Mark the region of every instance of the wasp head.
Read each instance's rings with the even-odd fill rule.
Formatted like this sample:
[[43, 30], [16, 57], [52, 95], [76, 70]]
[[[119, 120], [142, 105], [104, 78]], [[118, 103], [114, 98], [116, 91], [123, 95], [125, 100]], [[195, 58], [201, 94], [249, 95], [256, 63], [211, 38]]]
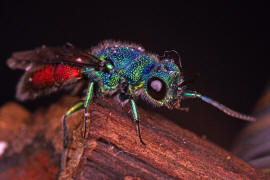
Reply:
[[149, 102], [157, 106], [165, 106], [169, 108], [169, 109], [178, 108], [179, 105], [180, 107], [180, 98], [178, 97], [179, 93], [180, 90], [179, 86], [183, 80], [179, 67], [171, 60], [167, 59], [164, 59], [159, 63], [155, 66], [149, 75], [146, 79], [144, 86], [144, 92], [143, 94], [145, 99]]

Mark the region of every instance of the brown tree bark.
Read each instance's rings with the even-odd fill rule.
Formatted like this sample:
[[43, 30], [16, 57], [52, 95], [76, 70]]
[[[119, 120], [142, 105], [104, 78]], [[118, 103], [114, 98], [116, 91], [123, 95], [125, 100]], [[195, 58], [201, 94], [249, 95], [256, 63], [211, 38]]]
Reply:
[[72, 97], [65, 97], [48, 108], [40, 109], [31, 114], [17, 104], [9, 103], [3, 106], [0, 110], [0, 141], [5, 142], [8, 146], [0, 157], [0, 179], [55, 179], [58, 177], [60, 179], [270, 179], [270, 176], [257, 169], [207, 140], [201, 138], [189, 131], [183, 129], [172, 122], [152, 112], [148, 112], [138, 107], [141, 123], [142, 136], [146, 146], [142, 145], [139, 140], [136, 133], [135, 124], [130, 118], [128, 114], [129, 107], [128, 106], [123, 109], [115, 103], [112, 99], [100, 98], [95, 100], [89, 107], [90, 115], [90, 121], [87, 133], [87, 138], [83, 139], [81, 135], [83, 118], [83, 110], [68, 117], [68, 123], [70, 138], [67, 156], [66, 167], [61, 173], [59, 167], [62, 148], [62, 135], [61, 118], [64, 112], [79, 99]]

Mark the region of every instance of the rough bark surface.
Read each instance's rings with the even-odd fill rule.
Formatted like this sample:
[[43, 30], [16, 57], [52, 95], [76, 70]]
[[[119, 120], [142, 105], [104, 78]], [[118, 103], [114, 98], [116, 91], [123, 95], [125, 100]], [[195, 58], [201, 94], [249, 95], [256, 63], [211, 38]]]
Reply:
[[47, 108], [40, 109], [32, 114], [17, 104], [13, 103], [7, 103], [0, 110], [0, 142], [7, 145], [0, 157], [0, 179], [117, 179], [270, 179], [270, 176], [255, 168], [221, 148], [187, 130], [183, 129], [172, 122], [154, 113], [146, 111], [140, 108], [138, 109], [141, 121], [142, 136], [146, 146], [142, 145], [137, 136], [134, 122], [132, 122], [128, 114], [129, 108], [128, 106], [123, 109], [119, 106], [111, 99], [100, 98], [91, 104], [89, 110], [91, 115], [86, 140], [81, 137], [82, 132], [83, 111], [80, 111], [68, 117], [68, 123], [70, 138], [65, 169], [60, 172], [60, 166], [62, 147], [62, 135], [61, 118], [64, 112], [79, 99], [72, 97], [64, 97], [61, 100]]

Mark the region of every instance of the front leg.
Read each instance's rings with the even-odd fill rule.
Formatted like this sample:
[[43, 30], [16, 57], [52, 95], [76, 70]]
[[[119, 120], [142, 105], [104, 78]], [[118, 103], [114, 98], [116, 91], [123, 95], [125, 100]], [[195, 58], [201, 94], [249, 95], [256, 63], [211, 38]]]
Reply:
[[94, 82], [90, 82], [89, 85], [86, 98], [84, 102], [84, 125], [83, 138], [87, 137], [86, 136], [86, 135], [87, 119], [90, 115], [87, 109], [88, 109], [88, 106], [91, 101], [91, 100], [93, 96]]
[[136, 129], [140, 142], [144, 145], [146, 145], [142, 139], [140, 127], [140, 122], [137, 110], [135, 101], [132, 95], [134, 94], [133, 87], [129, 85], [126, 83], [122, 83], [120, 87], [120, 92], [117, 97], [119, 98], [115, 99], [123, 106], [124, 106], [129, 102], [131, 106], [133, 120], [135, 121], [136, 125]]
[[140, 127], [140, 123], [137, 111], [136, 104], [133, 98], [131, 97], [130, 96], [129, 100], [131, 104], [132, 110], [133, 119], [135, 120], [136, 124], [136, 128], [137, 132], [140, 142], [144, 145], [146, 145], [142, 139], [141, 134]]

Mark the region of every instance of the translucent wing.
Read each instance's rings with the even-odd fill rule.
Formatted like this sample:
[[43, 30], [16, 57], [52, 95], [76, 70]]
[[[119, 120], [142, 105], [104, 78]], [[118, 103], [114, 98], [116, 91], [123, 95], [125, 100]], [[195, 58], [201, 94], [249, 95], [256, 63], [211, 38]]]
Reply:
[[19, 81], [16, 94], [17, 99], [22, 100], [33, 99], [39, 96], [49, 94], [57, 91], [63, 89], [70, 89], [74, 88], [79, 80], [83, 79], [81, 72], [82, 68], [87, 67], [100, 67], [100, 61], [91, 55], [89, 50], [80, 50], [69, 44], [67, 46], [59, 47], [51, 47], [43, 46], [32, 50], [17, 52], [13, 53], [11, 57], [7, 61], [8, 66], [13, 69], [22, 69], [26, 71]]
[[80, 66], [99, 66], [100, 61], [99, 61], [94, 57], [90, 54], [90, 50], [81, 50], [69, 44], [68, 45], [61, 47], [48, 47], [44, 45], [40, 47], [33, 50], [21, 51], [13, 53], [12, 55], [7, 61], [8, 66], [12, 69], [23, 69], [27, 71], [34, 65], [37, 64], [46, 64], [59, 63], [63, 63]]

